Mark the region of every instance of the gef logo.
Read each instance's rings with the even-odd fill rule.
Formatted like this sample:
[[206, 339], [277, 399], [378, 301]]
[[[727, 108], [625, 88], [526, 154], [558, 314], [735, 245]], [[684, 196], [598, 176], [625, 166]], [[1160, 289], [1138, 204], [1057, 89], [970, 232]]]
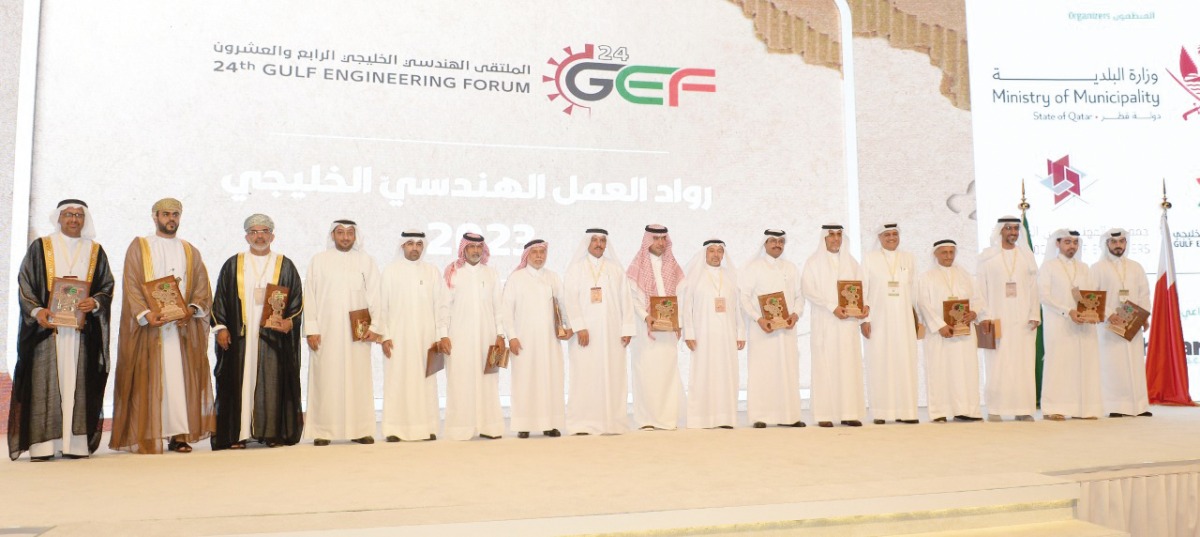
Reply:
[[627, 102], [635, 104], [679, 107], [681, 92], [716, 92], [715, 84], [698, 82], [694, 79], [713, 79], [716, 75], [714, 69], [673, 67], [619, 63], [613, 61], [625, 62], [629, 59], [624, 47], [616, 48], [600, 45], [586, 44], [582, 52], [574, 53], [571, 47], [563, 48], [567, 56], [560, 61], [551, 57], [547, 63], [555, 68], [552, 76], [543, 75], [542, 81], [554, 84], [554, 91], [548, 94], [549, 101], [554, 101], [560, 97], [568, 103], [562, 111], [568, 115], [578, 108], [591, 111], [591, 104], [611, 96], [614, 92]]

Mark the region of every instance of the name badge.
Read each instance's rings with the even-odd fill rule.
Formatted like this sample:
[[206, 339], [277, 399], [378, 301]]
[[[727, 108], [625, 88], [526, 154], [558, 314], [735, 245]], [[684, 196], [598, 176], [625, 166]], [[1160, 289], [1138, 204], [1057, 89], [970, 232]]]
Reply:
[[954, 296], [950, 296], [946, 299], [951, 301], [955, 300], [958, 300], [958, 297]]
[[714, 302], [715, 312], [720, 313], [724, 313], [726, 310], [726, 302], [724, 297], [715, 297]]
[[1017, 293], [1016, 282], [1007, 282], [1005, 285], [1005, 296], [1010, 298], [1012, 297], [1016, 297]]
[[591, 293], [591, 303], [596, 304], [602, 303], [603, 296], [602, 293], [602, 288], [598, 287], [594, 287], [590, 289]]
[[261, 287], [256, 287], [254, 290], [254, 301], [256, 304], [260, 304], [264, 303], [265, 299], [265, 288]]
[[1128, 297], [1130, 292], [1126, 289], [1122, 289], [1120, 290], [1119, 291], [1119, 298], [1124, 299]]
[[899, 289], [900, 290], [898, 281], [888, 281], [888, 296], [893, 297], [900, 297]]

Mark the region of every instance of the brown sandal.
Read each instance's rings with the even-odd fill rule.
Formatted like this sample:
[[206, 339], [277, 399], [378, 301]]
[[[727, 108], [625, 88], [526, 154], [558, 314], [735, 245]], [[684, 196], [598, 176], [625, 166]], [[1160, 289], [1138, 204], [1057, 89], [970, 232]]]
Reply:
[[188, 453], [192, 452], [192, 448], [187, 442], [183, 441], [177, 441], [173, 439], [168, 442], [168, 450], [179, 453]]

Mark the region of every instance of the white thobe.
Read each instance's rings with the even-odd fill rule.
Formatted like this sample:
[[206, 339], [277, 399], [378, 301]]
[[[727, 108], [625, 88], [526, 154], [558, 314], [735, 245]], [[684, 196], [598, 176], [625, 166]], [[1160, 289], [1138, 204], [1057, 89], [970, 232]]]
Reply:
[[[638, 317], [643, 320], [641, 332], [632, 342], [632, 358], [631, 363], [634, 425], [638, 427], [652, 426], [658, 429], [677, 429], [683, 412], [683, 389], [678, 366], [680, 341], [675, 333], [669, 331], [649, 332], [644, 320], [648, 316], [649, 304], [649, 291], [633, 286], [632, 292]], [[662, 258], [651, 254], [650, 259], [655, 282], [654, 296], [667, 296], [662, 275]]]
[[1060, 257], [1043, 262], [1038, 279], [1039, 294], [1045, 310], [1044, 344], [1045, 348], [1041, 405], [1043, 415], [1059, 414], [1069, 417], [1099, 417], [1103, 410], [1100, 374], [1097, 325], [1088, 323], [1078, 324], [1071, 320], [1068, 312], [1078, 307], [1071, 289], [1092, 290], [1098, 289], [1088, 266], [1074, 259]]
[[917, 420], [918, 397], [917, 354], [914, 316], [916, 279], [914, 256], [907, 252], [877, 250], [866, 253], [863, 264], [864, 301], [871, 306], [870, 316], [863, 321], [870, 323], [870, 337], [865, 339], [864, 344], [867, 366], [869, 405], [872, 416], [877, 420]]
[[[162, 347], [162, 434], [165, 439], [190, 433], [188, 424], [186, 391], [184, 383], [183, 357], [177, 322], [170, 322], [159, 328]], [[153, 279], [171, 276], [179, 279], [178, 287], [182, 296], [187, 296], [187, 262], [183, 242], [176, 237], [168, 238], [151, 235], [146, 237], [151, 255]], [[145, 317], [150, 311], [146, 310], [138, 314], [137, 318], [139, 325], [146, 326], [148, 323]], [[208, 312], [193, 304], [188, 305], [197, 309], [195, 317], [207, 316]]]
[[821, 250], [809, 258], [805, 265], [802, 277], [802, 288], [805, 298], [811, 303], [812, 405], [815, 420], [819, 422], [860, 421], [865, 417], [864, 383], [859, 318], [838, 319], [833, 312], [838, 306], [837, 280], [862, 280], [862, 272], [857, 262], [847, 254], [845, 262], [840, 262], [840, 255]]
[[[79, 330], [69, 327], [58, 327], [54, 335], [62, 422], [61, 438], [31, 445], [29, 451], [31, 457], [53, 456], [57, 450], [64, 454], [84, 456], [89, 455], [86, 435], [74, 435], [72, 431], [79, 363], [78, 356], [81, 339]], [[49, 236], [55, 253], [52, 270], [56, 277], [72, 276], [81, 280], [86, 279], [93, 242], [88, 239], [67, 237], [59, 232]], [[30, 314], [35, 318], [42, 308], [35, 308]]]
[[[637, 323], [628, 280], [620, 266], [606, 259], [597, 259], [587, 254], [584, 260], [572, 263], [564, 277], [564, 295], [569, 322], [576, 334], [569, 344], [569, 390], [567, 428], [573, 433], [606, 434], [620, 434], [629, 431], [628, 402], [628, 377], [627, 352], [620, 338], [634, 335]], [[586, 347], [579, 344], [579, 331], [588, 331], [590, 341]]]
[[309, 266], [305, 284], [304, 335], [320, 335], [319, 349], [310, 353], [308, 396], [304, 435], [305, 439], [355, 439], [375, 435], [375, 415], [370, 342], [353, 341], [348, 312], [368, 308], [372, 320], [370, 330], [381, 334], [382, 314], [379, 306], [380, 272], [371, 256], [358, 250], [344, 251], [329, 249], [314, 256]]
[[[1132, 340], [1127, 340], [1107, 329], [1106, 324], [1098, 327], [1102, 388], [1105, 412], [1129, 415], [1136, 415], [1147, 411], [1149, 406], [1145, 369], [1144, 334], [1140, 328]], [[1117, 261], [1101, 260], [1092, 266], [1093, 274], [1097, 281], [1099, 290], [1107, 291], [1105, 319], [1114, 313], [1122, 300], [1127, 300], [1147, 310], [1151, 308], [1148, 282], [1143, 268], [1138, 262], [1122, 257]], [[1128, 292], [1126, 298], [1121, 297], [1122, 291]]]
[[708, 428], [737, 425], [737, 410], [739, 383], [738, 342], [746, 339], [744, 320], [738, 308], [738, 295], [737, 282], [727, 279], [721, 269], [707, 266], [700, 268], [704, 273], [690, 289], [680, 297], [680, 313], [684, 340], [695, 340], [696, 350], [691, 352], [692, 359], [688, 386], [686, 424], [688, 428]]
[[980, 417], [979, 362], [976, 337], [972, 325], [972, 332], [963, 336], [943, 337], [939, 332], [944, 326], [943, 301], [968, 299], [972, 308], [981, 302], [979, 295], [975, 293], [972, 276], [958, 266], [947, 267], [937, 266], [923, 274], [920, 279], [918, 294], [923, 319], [927, 327], [924, 348], [928, 412], [931, 419], [959, 416]]
[[493, 269], [481, 264], [473, 265], [465, 264], [457, 270], [447, 295], [449, 310], [448, 334], [452, 345], [451, 353], [446, 357], [447, 393], [445, 436], [451, 440], [469, 440], [476, 435], [501, 436], [505, 431], [499, 396], [499, 373], [484, 374], [488, 347], [495, 344], [497, 335], [503, 335], [502, 291], [497, 274]]
[[439, 410], [437, 375], [426, 376], [427, 354], [429, 348], [447, 333], [448, 310], [444, 281], [435, 265], [421, 261], [410, 261], [402, 257], [387, 266], [383, 273], [381, 284], [381, 306], [384, 318], [384, 338], [393, 343], [392, 356], [384, 361], [384, 389], [382, 433], [385, 437], [394, 436], [406, 441], [426, 440], [438, 432]]
[[980, 320], [999, 320], [1001, 337], [996, 340], [996, 349], [983, 349], [986, 371], [985, 401], [989, 415], [1034, 415], [1037, 406], [1036, 383], [1036, 351], [1037, 329], [1030, 329], [1030, 321], [1041, 322], [1041, 311], [1037, 286], [1037, 266], [1032, 256], [1014, 248], [1000, 252], [978, 264], [977, 272], [977, 291], [983, 300], [976, 312]]
[[509, 276], [504, 289], [504, 325], [510, 341], [517, 340], [521, 343], [521, 353], [510, 358], [512, 379], [510, 429], [521, 432], [558, 430], [566, 429], [563, 344], [557, 337], [554, 321], [554, 300], [558, 299], [560, 312], [564, 317], [562, 286], [558, 275], [546, 268], [538, 269], [528, 266]]
[[758, 296], [782, 291], [790, 314], [802, 314], [804, 305], [799, 271], [793, 263], [764, 254], [748, 263], [746, 267], [738, 271], [739, 299], [742, 311], [746, 317], [747, 347], [747, 418], [750, 423], [758, 422], [787, 425], [802, 420], [799, 386], [799, 354], [796, 329], [776, 329], [769, 333], [763, 331], [756, 321], [762, 316]]
[[[256, 322], [246, 322], [244, 326], [245, 334], [242, 378], [240, 419], [239, 432], [235, 438], [245, 440], [250, 439], [255, 399], [254, 394], [257, 383], [260, 325]], [[266, 286], [272, 282], [278, 254], [270, 253], [266, 256], [255, 255], [252, 251], [244, 254], [242, 279], [243, 287], [241, 293], [242, 311], [258, 313], [262, 311], [266, 296]], [[252, 315], [251, 319], [258, 318]]]

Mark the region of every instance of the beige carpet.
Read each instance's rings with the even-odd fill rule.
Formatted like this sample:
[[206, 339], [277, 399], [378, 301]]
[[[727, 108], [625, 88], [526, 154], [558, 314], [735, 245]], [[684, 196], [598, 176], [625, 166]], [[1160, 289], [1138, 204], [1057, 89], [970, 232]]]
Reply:
[[876, 494], [916, 492], [996, 474], [1054, 471], [1200, 458], [1200, 409], [1153, 407], [1156, 417], [1091, 421], [1045, 422], [963, 423], [793, 429], [789, 428], [636, 432], [624, 436], [505, 439], [493, 441], [353, 444], [212, 452], [201, 446], [193, 454], [133, 455], [103, 451], [89, 460], [58, 460], [48, 463], [0, 462], [0, 528], [51, 528], [44, 536], [92, 535], [201, 535], [379, 527], [758, 505], [863, 497]]

